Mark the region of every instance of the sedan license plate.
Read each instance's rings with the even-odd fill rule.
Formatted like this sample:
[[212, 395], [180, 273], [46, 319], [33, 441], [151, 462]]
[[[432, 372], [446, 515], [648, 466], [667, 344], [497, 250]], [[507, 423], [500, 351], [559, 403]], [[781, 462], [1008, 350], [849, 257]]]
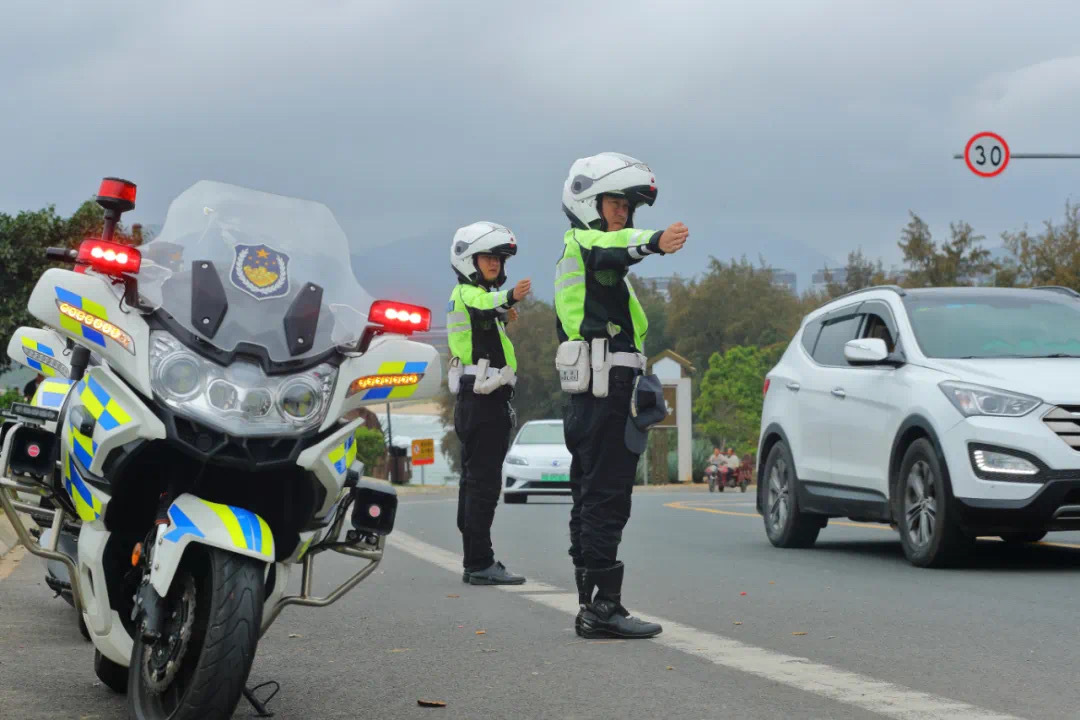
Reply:
[[541, 481], [546, 482], [568, 482], [570, 477], [566, 474], [545, 473], [541, 475]]

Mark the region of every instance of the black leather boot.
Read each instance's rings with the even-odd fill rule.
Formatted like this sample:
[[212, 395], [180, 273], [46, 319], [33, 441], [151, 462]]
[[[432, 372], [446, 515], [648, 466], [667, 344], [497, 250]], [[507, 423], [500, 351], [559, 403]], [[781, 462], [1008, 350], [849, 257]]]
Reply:
[[575, 631], [580, 637], [582, 634], [582, 617], [585, 610], [591, 603], [595, 585], [589, 581], [586, 569], [583, 567], [575, 567], [575, 577], [579, 599], [579, 612], [575, 620]]
[[648, 622], [632, 617], [621, 603], [621, 589], [624, 573], [624, 565], [620, 562], [610, 568], [598, 571], [587, 571], [587, 583], [594, 582], [597, 589], [596, 597], [586, 607], [581, 614], [581, 630], [579, 634], [585, 638], [603, 638], [607, 637], [631, 639], [648, 638], [654, 637], [662, 632], [660, 624]]

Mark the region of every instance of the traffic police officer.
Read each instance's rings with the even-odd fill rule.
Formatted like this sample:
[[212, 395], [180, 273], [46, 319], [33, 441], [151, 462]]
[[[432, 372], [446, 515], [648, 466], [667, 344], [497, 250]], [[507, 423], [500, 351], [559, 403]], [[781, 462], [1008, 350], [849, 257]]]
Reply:
[[526, 578], [510, 573], [502, 563], [495, 561], [490, 532], [500, 493], [501, 470], [515, 422], [511, 404], [517, 364], [513, 346], [505, 331], [505, 323], [517, 319], [515, 304], [527, 297], [531, 287], [529, 279], [519, 281], [512, 290], [498, 290], [506, 281], [506, 259], [516, 254], [516, 241], [509, 228], [490, 222], [478, 222], [459, 229], [452, 240], [450, 259], [458, 280], [448, 304], [447, 325], [451, 358], [448, 376], [451, 392], [456, 395], [454, 427], [460, 442], [462, 473], [459, 489], [457, 524], [464, 542], [463, 582], [479, 585], [522, 584]]
[[[631, 616], [621, 602], [624, 564], [617, 559], [617, 549], [630, 514], [632, 489], [639, 457], [644, 449], [645, 433], [633, 424], [644, 394], [635, 394], [645, 369], [644, 346], [648, 322], [627, 276], [630, 267], [651, 255], [671, 254], [682, 248], [689, 231], [679, 222], [662, 231], [634, 229], [634, 212], [642, 203], [652, 206], [657, 196], [655, 176], [643, 162], [619, 153], [603, 153], [574, 162], [563, 188], [563, 209], [570, 221], [555, 276], [557, 331], [561, 343], [556, 361], [564, 391], [571, 393], [564, 415], [565, 440], [572, 455], [570, 478], [573, 503], [570, 520], [571, 554], [581, 607], [575, 626], [582, 637], [649, 638], [661, 633], [661, 626]], [[662, 396], [652, 410], [660, 415], [641, 422], [645, 428], [666, 414]]]

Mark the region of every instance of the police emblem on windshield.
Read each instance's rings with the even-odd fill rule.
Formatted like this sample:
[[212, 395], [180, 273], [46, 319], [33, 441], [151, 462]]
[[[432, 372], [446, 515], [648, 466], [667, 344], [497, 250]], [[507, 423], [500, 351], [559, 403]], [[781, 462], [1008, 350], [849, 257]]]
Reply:
[[243, 291], [259, 300], [284, 296], [289, 291], [288, 272], [288, 256], [265, 245], [238, 245], [234, 248], [236, 253], [230, 277], [233, 284]]

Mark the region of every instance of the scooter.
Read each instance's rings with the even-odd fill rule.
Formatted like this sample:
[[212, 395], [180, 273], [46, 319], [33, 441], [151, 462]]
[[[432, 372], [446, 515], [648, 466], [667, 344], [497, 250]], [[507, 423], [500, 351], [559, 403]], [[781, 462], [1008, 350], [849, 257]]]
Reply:
[[725, 487], [739, 487], [741, 492], [745, 492], [750, 480], [742, 473], [738, 470], [734, 470], [725, 465], [720, 466], [708, 465], [705, 470], [705, 479], [709, 486], [709, 492], [724, 492]]
[[[430, 310], [403, 302], [375, 300], [358, 284], [348, 263], [350, 244], [328, 208], [321, 204], [209, 181], [197, 182], [172, 202], [159, 237], [137, 248], [112, 241], [117, 221], [136, 204], [134, 183], [106, 177], [97, 196], [106, 216], [102, 238], [84, 241], [77, 250], [50, 248], [47, 256], [75, 266], [45, 270], [30, 296], [29, 313], [72, 344], [69, 378], [74, 384], [58, 409], [17, 402], [0, 450], [0, 503], [28, 551], [67, 568], [73, 602], [95, 646], [94, 671], [105, 686], [127, 695], [129, 714], [140, 720], [206, 720], [230, 717], [243, 696], [265, 718], [267, 699], [246, 684], [260, 637], [289, 605], [324, 607], [338, 600], [377, 569], [397, 512], [396, 491], [387, 483], [365, 479], [353, 435], [362, 420], [339, 421], [364, 405], [435, 397], [442, 383], [437, 349], [407, 337], [430, 329]], [[366, 562], [324, 598], [312, 594], [314, 560], [328, 550]], [[18, 492], [47, 498], [51, 533], [36, 543], [20, 518]], [[74, 517], [80, 520], [75, 559], [59, 549], [61, 532]], [[287, 594], [290, 575], [301, 567], [300, 594]], [[102, 361], [90, 366], [91, 348]]]

